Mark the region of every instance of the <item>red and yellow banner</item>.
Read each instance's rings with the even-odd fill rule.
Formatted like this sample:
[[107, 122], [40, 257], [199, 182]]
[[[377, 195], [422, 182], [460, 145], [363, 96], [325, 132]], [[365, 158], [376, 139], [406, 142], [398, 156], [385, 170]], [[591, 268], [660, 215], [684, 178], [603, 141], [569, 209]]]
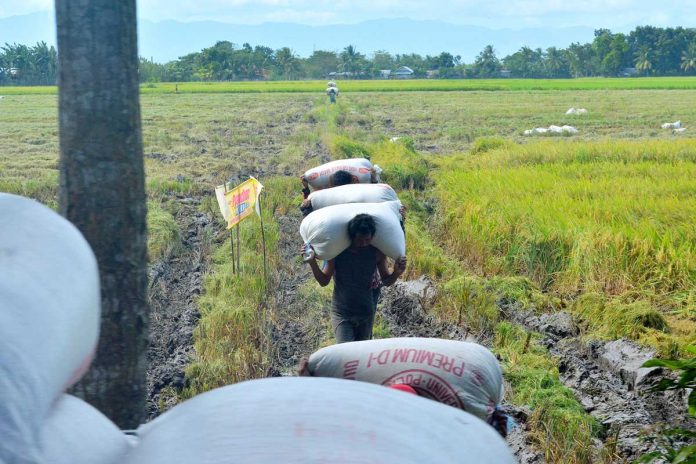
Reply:
[[256, 179], [250, 176], [250, 179], [244, 182], [235, 188], [225, 193], [225, 204], [228, 214], [224, 216], [227, 219], [228, 229], [235, 226], [248, 217], [255, 211], [260, 217], [258, 198], [264, 186]]

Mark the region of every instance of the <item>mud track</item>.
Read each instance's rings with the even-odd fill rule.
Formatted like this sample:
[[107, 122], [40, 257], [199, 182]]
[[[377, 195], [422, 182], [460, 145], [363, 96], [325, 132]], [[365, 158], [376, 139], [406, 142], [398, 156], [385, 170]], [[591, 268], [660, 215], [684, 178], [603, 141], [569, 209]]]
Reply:
[[172, 200], [180, 207], [175, 217], [181, 231], [180, 243], [182, 252], [153, 263], [149, 270], [149, 293], [151, 314], [148, 356], [149, 366], [147, 377], [148, 398], [147, 403], [148, 419], [153, 418], [176, 404], [176, 397], [172, 392], [166, 393], [167, 387], [179, 390], [185, 387], [184, 369], [192, 361], [193, 347], [193, 331], [197, 325], [200, 317], [196, 300], [202, 291], [203, 277], [208, 267], [209, 262], [207, 237], [215, 237], [222, 229], [218, 222], [198, 210], [201, 198], [187, 198], [179, 197]]

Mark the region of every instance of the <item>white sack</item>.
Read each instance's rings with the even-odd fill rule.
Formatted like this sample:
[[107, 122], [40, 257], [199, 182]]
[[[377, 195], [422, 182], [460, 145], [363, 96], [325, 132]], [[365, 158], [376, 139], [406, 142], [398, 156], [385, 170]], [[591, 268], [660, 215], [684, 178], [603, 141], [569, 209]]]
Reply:
[[379, 203], [389, 201], [398, 201], [398, 197], [395, 191], [387, 184], [350, 184], [327, 189], [320, 190], [312, 193], [308, 197], [311, 202], [312, 208], [316, 210], [329, 206], [348, 203]]
[[331, 176], [337, 171], [343, 170], [349, 172], [358, 181], [355, 183], [369, 183], [380, 180], [375, 177], [376, 174], [372, 164], [369, 160], [362, 158], [356, 158], [354, 159], [349, 159], [332, 161], [308, 170], [304, 174], [304, 178], [312, 188], [316, 190], [333, 186], [331, 185]]
[[503, 439], [488, 425], [465, 412], [399, 391], [366, 383], [303, 377], [283, 377], [254, 380], [212, 390], [178, 405], [138, 429], [139, 443], [124, 464], [207, 464], [348, 463], [357, 464], [390, 463], [417, 464], [430, 463], [447, 464], [452, 463], [465, 464], [482, 463], [511, 464], [515, 461]]
[[565, 125], [561, 127], [561, 133], [565, 133], [576, 134], [578, 133], [578, 131], [575, 127], [567, 125]]
[[31, 454], [37, 443], [40, 427], [52, 404], [70, 385], [80, 378], [89, 365], [97, 342], [100, 318], [100, 294], [97, 262], [88, 244], [81, 234], [72, 224], [50, 209], [33, 200], [13, 195], [0, 193], [0, 307], [0, 462], [20, 462], [31, 461]]
[[677, 133], [681, 133], [686, 131], [686, 128], [677, 128], [672, 130], [674, 131], [672, 132]]
[[71, 395], [63, 395], [52, 409], [42, 427], [40, 447], [44, 462], [54, 464], [121, 464], [126, 454], [132, 447], [130, 440], [116, 425], [99, 411], [87, 403]]
[[311, 245], [317, 258], [325, 260], [331, 260], [350, 246], [350, 240], [348, 234], [348, 224], [352, 218], [359, 214], [369, 214], [375, 219], [376, 231], [371, 244], [380, 250], [387, 256], [395, 260], [406, 255], [405, 236], [400, 224], [400, 210], [401, 204], [398, 200], [380, 203], [352, 203], [329, 206], [313, 212], [304, 218], [300, 226], [300, 233], [305, 244]]
[[677, 129], [681, 127], [681, 122], [680, 120], [673, 123], [663, 123], [661, 126], [661, 128], [666, 129]]
[[571, 108], [567, 110], [565, 114], [567, 115], [576, 114], [576, 109], [573, 107], [571, 107]]
[[338, 344], [321, 349], [310, 356], [308, 368], [311, 375], [319, 377], [331, 377], [349, 379], [384, 385], [406, 384], [414, 388], [420, 395], [466, 411], [486, 421], [502, 400], [504, 391], [501, 367], [493, 354], [486, 348], [476, 343], [430, 338], [391, 338]]

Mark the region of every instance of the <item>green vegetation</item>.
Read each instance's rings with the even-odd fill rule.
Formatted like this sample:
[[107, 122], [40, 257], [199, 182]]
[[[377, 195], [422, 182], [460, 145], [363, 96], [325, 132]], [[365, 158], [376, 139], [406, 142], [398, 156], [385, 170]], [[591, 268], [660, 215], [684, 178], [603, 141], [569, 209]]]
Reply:
[[[519, 92], [536, 91], [647, 90], [696, 90], [696, 77], [651, 77], [638, 79], [624, 78], [535, 79], [459, 79], [437, 80], [420, 79], [404, 80], [351, 80], [339, 82], [341, 94], [340, 99], [350, 92], [445, 92], [468, 91], [514, 91]], [[192, 94], [206, 93], [223, 94], [246, 93], [323, 93], [326, 83], [324, 79], [317, 81], [266, 81], [155, 83], [141, 86], [142, 95], [157, 94]], [[0, 88], [1, 93], [8, 96], [19, 95], [57, 95], [57, 86], [46, 86], [18, 87], [6, 86]]]
[[[657, 462], [680, 463], [691, 463], [696, 462], [696, 431], [678, 428], [665, 430], [659, 435], [653, 438], [658, 444], [658, 450], [646, 454], [635, 462], [642, 463]], [[690, 356], [686, 359], [671, 360], [653, 359], [646, 361], [642, 367], [660, 367], [675, 371], [679, 374], [679, 378], [675, 380], [664, 374], [658, 383], [651, 391], [684, 390], [691, 390], [688, 397], [688, 415], [696, 418], [696, 344], [686, 348]]]
[[[212, 269], [205, 281], [205, 291], [198, 301], [201, 319], [194, 335], [195, 339], [196, 361], [187, 368], [186, 373], [191, 385], [181, 396], [188, 397], [223, 385], [266, 376], [270, 361], [268, 357], [272, 350], [268, 334], [269, 302], [268, 288], [283, 277], [272, 271], [278, 267], [278, 225], [273, 219], [275, 212], [286, 210], [295, 200], [293, 178], [273, 178], [265, 180], [267, 195], [262, 199], [268, 262], [269, 281], [264, 280], [264, 267], [260, 223], [254, 216], [241, 224], [241, 271], [233, 274], [232, 267], [230, 241], [226, 240], [214, 253]], [[230, 232], [224, 232], [225, 238]]]
[[687, 320], [695, 315], [696, 261], [696, 200], [696, 150], [696, 144], [691, 140], [668, 143], [605, 142], [596, 144], [540, 142], [496, 149], [474, 156], [461, 156], [441, 164], [438, 176], [437, 193], [443, 213], [445, 228], [450, 232], [448, 244], [467, 264], [472, 271], [487, 275], [525, 275], [544, 290], [569, 298], [579, 293], [596, 292], [605, 295], [598, 299], [582, 298], [570, 307], [587, 320], [592, 333], [611, 338], [628, 336], [650, 344], [667, 353], [694, 341], [696, 325]]
[[148, 206], [147, 226], [148, 232], [148, 257], [150, 262], [176, 254], [180, 251], [180, 229], [173, 216], [159, 202], [149, 201]]

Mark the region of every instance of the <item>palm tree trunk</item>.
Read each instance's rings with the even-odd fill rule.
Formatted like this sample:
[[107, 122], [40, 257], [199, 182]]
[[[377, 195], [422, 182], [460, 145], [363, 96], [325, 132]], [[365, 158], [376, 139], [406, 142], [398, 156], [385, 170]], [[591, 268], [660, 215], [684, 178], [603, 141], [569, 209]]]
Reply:
[[99, 265], [102, 296], [102, 318], [100, 339], [96, 357], [89, 372], [75, 388], [73, 392], [99, 409], [122, 428], [134, 428], [145, 419], [146, 379], [146, 356], [149, 316], [146, 294], [147, 286], [146, 263], [146, 204], [139, 99], [135, 0], [56, 0], [56, 8], [59, 57], [60, 193], [60, 212], [81, 230], [95, 252]]

